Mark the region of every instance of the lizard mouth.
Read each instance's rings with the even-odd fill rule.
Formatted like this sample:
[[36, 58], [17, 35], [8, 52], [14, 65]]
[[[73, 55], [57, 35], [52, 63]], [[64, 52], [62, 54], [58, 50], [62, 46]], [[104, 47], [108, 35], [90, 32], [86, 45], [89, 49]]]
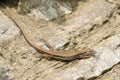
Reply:
[[95, 55], [96, 51], [92, 50], [91, 50], [82, 55], [83, 58], [90, 58], [91, 56], [95, 57], [93, 56], [97, 56]]

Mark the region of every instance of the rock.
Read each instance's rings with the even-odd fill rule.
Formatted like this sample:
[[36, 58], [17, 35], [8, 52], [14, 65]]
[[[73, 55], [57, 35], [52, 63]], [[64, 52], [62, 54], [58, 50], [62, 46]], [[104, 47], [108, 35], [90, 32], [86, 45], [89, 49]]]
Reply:
[[[67, 42], [71, 43], [70, 39], [73, 40], [71, 39], [77, 40], [77, 45], [73, 46], [81, 47], [83, 46], [91, 48], [95, 50], [96, 54], [90, 58], [88, 59], [81, 59], [83, 60], [78, 59], [73, 61], [68, 62], [64, 62], [60, 61], [47, 59], [43, 58], [36, 58], [33, 53], [36, 53], [35, 49], [34, 51], [30, 49], [31, 47], [25, 43], [25, 40], [17, 39], [19, 40], [14, 40], [14, 44], [12, 41], [10, 44], [11, 49], [3, 49], [0, 51], [8, 54], [4, 57], [6, 57], [9, 62], [10, 60], [13, 67], [13, 69], [9, 68], [10, 70], [9, 74], [11, 74], [12, 78], [15, 80], [67, 80], [74, 80], [85, 79], [89, 79], [93, 80], [104, 72], [112, 68], [112, 67], [120, 62], [120, 10], [119, 5], [110, 3], [105, 0], [91, 0], [84, 2], [84, 4], [78, 4], [82, 1], [78, 1], [77, 10], [70, 15], [67, 16], [65, 20], [62, 21], [60, 18], [58, 21], [50, 22], [41, 22], [40, 26], [38, 21], [37, 24], [39, 26], [36, 26], [34, 21], [27, 19], [23, 16], [24, 21], [20, 18], [18, 22], [23, 22], [24, 26], [28, 26], [23, 30], [27, 30], [25, 31], [30, 38], [35, 40], [36, 38], [31, 36], [35, 36], [39, 37], [38, 35], [42, 36], [52, 44], [57, 46], [61, 45], [62, 48], [61, 41], [62, 41], [62, 44], [67, 44]], [[55, 22], [61, 22], [61, 21], [65, 23], [63, 24], [55, 24]], [[34, 32], [33, 29], [37, 29]], [[28, 29], [31, 32], [27, 32]], [[24, 28], [26, 27], [20, 26]], [[27, 23], [28, 20], [29, 23]], [[15, 13], [14, 11], [13, 14]], [[33, 25], [31, 24], [34, 23]]]
[[9, 80], [9, 76], [7, 75], [9, 70], [7, 68], [0, 66], [0, 80]]
[[4, 59], [6, 59], [5, 55], [6, 55], [8, 59], [8, 55], [5, 54], [7, 53], [2, 53], [2, 50], [7, 50], [2, 48], [6, 48], [7, 45], [8, 47], [8, 43], [9, 45], [16, 36], [17, 36], [19, 31], [17, 27], [15, 27], [15, 26], [5, 14], [4, 16], [4, 13], [0, 11], [0, 80], [10, 80], [9, 73], [9, 66], [8, 68], [9, 65], [7, 61]]
[[120, 6], [120, 0], [107, 0], [110, 2], [115, 4], [119, 4]]
[[94, 80], [119, 80], [120, 78], [120, 74], [119, 76], [120, 72], [120, 62], [119, 64], [113, 67], [111, 71], [111, 68], [110, 70], [105, 73], [107, 74], [102, 75], [96, 79]]
[[17, 34], [18, 36], [19, 31], [17, 27], [15, 27], [13, 23], [11, 23], [7, 16], [5, 16], [0, 10], [0, 46], [4, 46], [1, 44], [8, 44], [9, 42], [9, 41], [13, 40], [13, 37], [14, 39]]
[[62, 16], [66, 14], [70, 14], [72, 10], [71, 5], [69, 1], [66, 1], [62, 0], [64, 1], [58, 0], [36, 0], [32, 1], [28, 0], [20, 0], [20, 4], [19, 7], [21, 10], [22, 11], [26, 12], [30, 12], [32, 13], [30, 14], [35, 16], [35, 18], [40, 19], [50, 20], [54, 18], [56, 18]]

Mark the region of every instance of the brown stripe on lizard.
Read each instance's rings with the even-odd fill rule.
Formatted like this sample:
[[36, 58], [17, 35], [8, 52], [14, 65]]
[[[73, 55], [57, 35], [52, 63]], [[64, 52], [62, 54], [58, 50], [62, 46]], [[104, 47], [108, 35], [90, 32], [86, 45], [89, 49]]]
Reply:
[[13, 21], [20, 30], [22, 33], [25, 39], [31, 47], [32, 47], [37, 51], [41, 53], [40, 55], [43, 57], [48, 58], [60, 60], [65, 60], [68, 61], [66, 60], [70, 61], [68, 60], [80, 59], [78, 58], [82, 59], [89, 58], [96, 53], [95, 51], [89, 48], [84, 48], [79, 50], [71, 51], [61, 51], [47, 50], [41, 47], [30, 40], [19, 25], [17, 23], [11, 16], [8, 16], [9, 18], [13, 20]]

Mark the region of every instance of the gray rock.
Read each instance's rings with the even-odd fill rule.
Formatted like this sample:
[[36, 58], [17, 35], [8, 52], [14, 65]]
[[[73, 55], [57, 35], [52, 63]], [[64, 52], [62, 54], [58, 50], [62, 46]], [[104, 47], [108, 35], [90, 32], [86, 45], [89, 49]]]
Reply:
[[0, 66], [0, 80], [9, 80], [9, 76], [7, 75], [9, 70], [7, 68]]
[[16, 28], [12, 22], [11, 23], [7, 16], [5, 16], [0, 10], [0, 44], [7, 43], [12, 40], [13, 40], [13, 39], [17, 34], [18, 36], [19, 31], [17, 27]]
[[66, 14], [70, 14], [72, 10], [71, 5], [69, 2], [70, 1], [66, 1], [62, 0], [64, 1], [58, 0], [33, 0], [35, 1], [31, 0], [20, 0], [20, 2], [19, 9], [20, 7], [21, 11], [28, 12], [30, 11], [32, 16], [33, 14], [35, 17], [35, 18], [39, 19], [43, 19], [48, 20], [59, 17]]
[[120, 0], [106, 0], [108, 1], [115, 4], [119, 4], [120, 6]]
[[119, 76], [120, 70], [120, 64], [117, 65], [112, 68], [112, 71], [111, 69], [107, 72], [105, 73], [107, 74], [102, 75], [96, 79], [94, 80], [106, 80], [104, 79], [109, 80], [119, 80], [120, 78], [120, 74]]

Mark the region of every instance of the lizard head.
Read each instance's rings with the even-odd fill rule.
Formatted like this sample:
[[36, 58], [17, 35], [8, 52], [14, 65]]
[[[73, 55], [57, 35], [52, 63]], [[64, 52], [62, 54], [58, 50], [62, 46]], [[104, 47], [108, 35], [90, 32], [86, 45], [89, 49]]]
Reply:
[[89, 58], [92, 56], [95, 56], [93, 55], [97, 52], [93, 50], [88, 48], [89, 49], [85, 49], [84, 48], [83, 53], [80, 54], [79, 57], [84, 59]]

